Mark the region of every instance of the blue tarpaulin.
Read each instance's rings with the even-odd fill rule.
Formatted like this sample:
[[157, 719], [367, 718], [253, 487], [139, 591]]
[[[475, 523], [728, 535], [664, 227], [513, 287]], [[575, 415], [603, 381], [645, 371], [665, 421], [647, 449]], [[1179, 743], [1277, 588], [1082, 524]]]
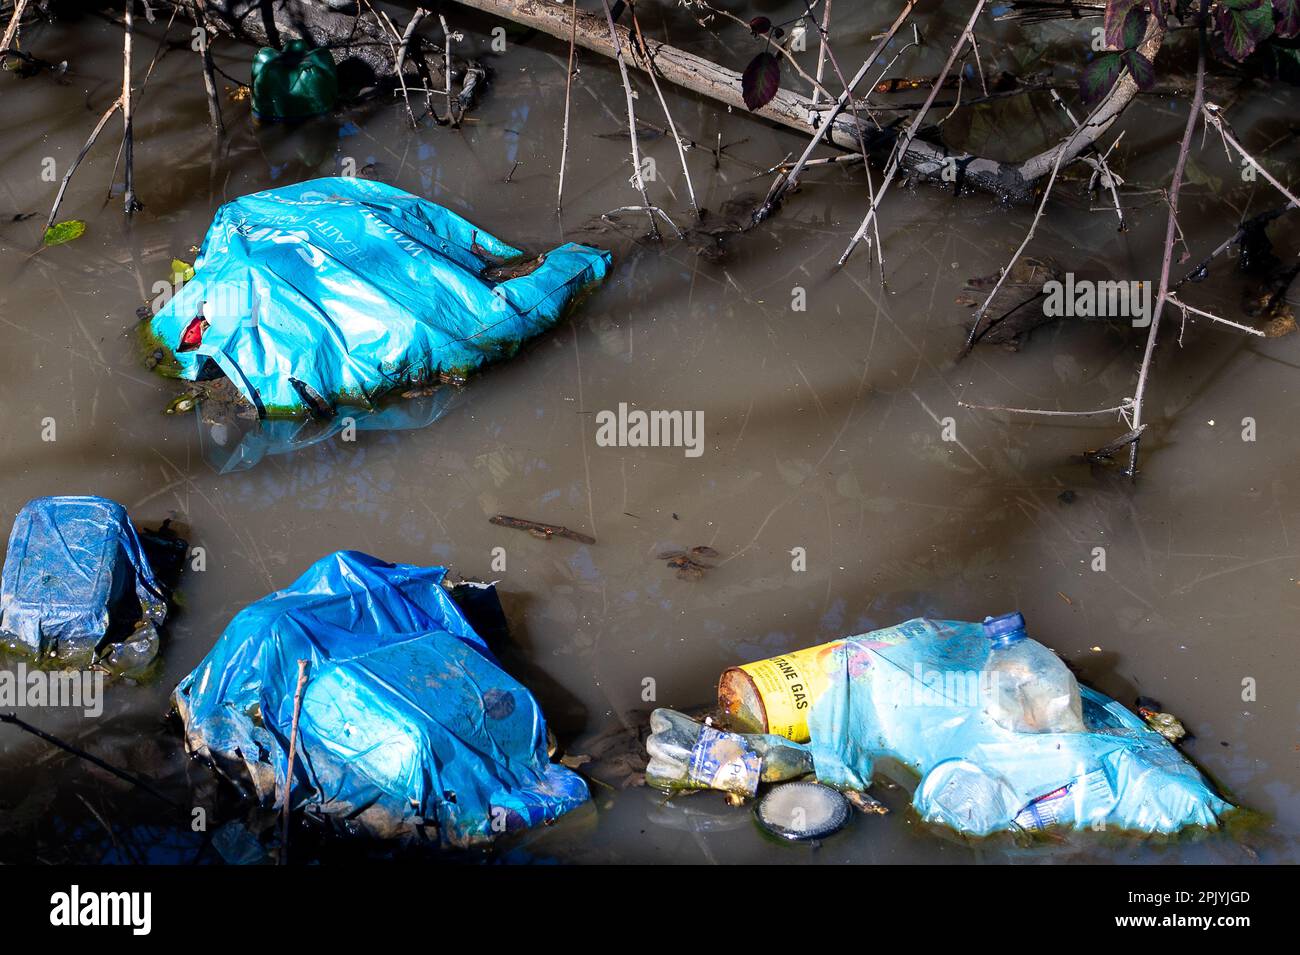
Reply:
[[847, 788], [866, 789], [876, 761], [890, 756], [922, 774], [913, 804], [922, 817], [976, 835], [1014, 828], [1034, 830], [1050, 826], [1110, 828], [1169, 833], [1190, 825], [1212, 827], [1231, 806], [1212, 791], [1200, 772], [1167, 741], [1119, 703], [1091, 689], [1080, 687], [1086, 733], [1013, 733], [994, 722], [985, 709], [987, 687], [980, 683], [991, 645], [980, 624], [920, 619], [847, 639], [827, 657], [828, 687], [813, 704], [807, 721], [815, 771], [821, 781]]
[[546, 723], [531, 692], [503, 671], [443, 586], [444, 569], [387, 563], [361, 553], [344, 551], [322, 558], [288, 588], [259, 600], [236, 615], [205, 659], [178, 686], [172, 697], [185, 725], [187, 746], [237, 781], [248, 779], [264, 804], [276, 804], [283, 796], [299, 659], [308, 661], [308, 678], [302, 698], [291, 805], [311, 807], [383, 839], [436, 834], [441, 843], [462, 847], [486, 842], [501, 833], [552, 820], [589, 799], [585, 782], [571, 771], [548, 761]]
[[16, 517], [9, 541], [0, 588], [0, 630], [30, 653], [62, 667], [84, 667], [98, 659], [121, 673], [134, 674], [146, 667], [158, 653], [158, 630], [167, 615], [166, 598], [124, 508], [115, 502], [92, 496], [40, 497], [26, 504]]
[[151, 342], [166, 347], [174, 358], [157, 366], [190, 380], [213, 377], [219, 368], [264, 415], [297, 415], [318, 404], [367, 406], [392, 390], [438, 379], [439, 373], [463, 376], [490, 361], [513, 354], [520, 344], [554, 325], [581, 293], [602, 281], [610, 265], [610, 253], [570, 242], [548, 252], [532, 273], [495, 282], [493, 269], [524, 254], [444, 208], [386, 184], [359, 178], [326, 178], [251, 194], [220, 207], [195, 261], [195, 274], [150, 321]]

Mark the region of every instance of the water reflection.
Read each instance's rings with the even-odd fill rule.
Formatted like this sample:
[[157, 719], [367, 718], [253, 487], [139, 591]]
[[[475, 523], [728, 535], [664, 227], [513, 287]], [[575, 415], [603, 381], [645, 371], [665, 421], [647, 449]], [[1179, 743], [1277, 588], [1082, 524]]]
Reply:
[[286, 418], [258, 419], [245, 417], [226, 404], [202, 403], [195, 408], [201, 451], [206, 462], [220, 474], [249, 470], [269, 456], [294, 453], [336, 438], [349, 442], [362, 432], [410, 431], [428, 427], [443, 417], [460, 399], [462, 389], [445, 386], [424, 394], [373, 409], [340, 407], [332, 418]]

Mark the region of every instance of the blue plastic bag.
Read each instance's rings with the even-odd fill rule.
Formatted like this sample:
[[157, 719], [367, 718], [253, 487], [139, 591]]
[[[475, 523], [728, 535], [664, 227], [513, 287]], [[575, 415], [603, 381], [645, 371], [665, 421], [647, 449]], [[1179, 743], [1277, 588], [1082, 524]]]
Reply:
[[26, 504], [16, 517], [9, 541], [0, 588], [0, 630], [32, 654], [63, 668], [85, 667], [98, 660], [123, 675], [138, 675], [158, 655], [159, 629], [167, 615], [167, 600], [124, 508], [115, 502], [92, 496], [41, 497]]
[[922, 774], [913, 805], [922, 817], [977, 836], [1008, 829], [1036, 830], [1050, 826], [1110, 828], [1167, 833], [1189, 826], [1216, 827], [1218, 816], [1232, 807], [1213, 792], [1197, 769], [1160, 735], [1114, 700], [1081, 686], [1085, 733], [1015, 733], [1002, 728], [987, 715], [981, 675], [991, 647], [980, 624], [920, 619], [847, 639], [833, 654], [829, 685], [811, 706], [808, 723], [815, 773], [821, 781], [846, 788], [866, 789], [876, 760], [890, 756]]
[[301, 415], [319, 404], [369, 406], [386, 393], [417, 383], [436, 381], [440, 373], [464, 376], [486, 363], [513, 354], [520, 344], [554, 325], [581, 293], [602, 281], [610, 265], [610, 253], [572, 243], [553, 249], [532, 273], [495, 283], [483, 274], [492, 265], [523, 254], [447, 209], [388, 185], [361, 178], [326, 178], [252, 194], [220, 207], [195, 261], [195, 276], [150, 320], [147, 347], [163, 346], [173, 357], [157, 366], [192, 381], [215, 375], [214, 364], [264, 416]]
[[548, 762], [545, 720], [530, 692], [501, 669], [442, 585], [445, 569], [390, 564], [360, 553], [344, 551], [322, 558], [291, 586], [254, 603], [236, 615], [205, 659], [179, 684], [172, 697], [185, 725], [187, 748], [209, 759], [233, 780], [249, 778], [261, 802], [278, 805], [283, 795], [299, 659], [308, 661], [308, 681], [303, 692], [291, 804], [311, 806], [379, 838], [419, 837], [435, 826], [441, 843], [461, 847], [487, 842], [500, 833], [552, 820], [589, 799], [585, 782], [570, 770]]

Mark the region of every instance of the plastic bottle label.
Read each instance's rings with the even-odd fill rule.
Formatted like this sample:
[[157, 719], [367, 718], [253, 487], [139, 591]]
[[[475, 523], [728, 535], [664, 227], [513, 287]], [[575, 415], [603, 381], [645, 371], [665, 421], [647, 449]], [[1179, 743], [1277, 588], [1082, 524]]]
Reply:
[[756, 793], [760, 777], [762, 761], [760, 756], [751, 750], [743, 736], [704, 727], [691, 753], [687, 780], [701, 787], [715, 789], [752, 796]]

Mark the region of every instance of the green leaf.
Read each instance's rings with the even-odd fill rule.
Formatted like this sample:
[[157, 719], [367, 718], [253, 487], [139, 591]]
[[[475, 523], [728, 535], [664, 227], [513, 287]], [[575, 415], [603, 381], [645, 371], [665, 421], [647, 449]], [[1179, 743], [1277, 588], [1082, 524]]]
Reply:
[[44, 245], [49, 246], [60, 245], [74, 240], [83, 235], [86, 230], [86, 223], [81, 220], [68, 220], [54, 224], [45, 232]]
[[1258, 44], [1272, 35], [1274, 28], [1271, 0], [1221, 0], [1214, 14], [1228, 55], [1241, 62], [1252, 53]]
[[1115, 83], [1122, 71], [1124, 65], [1119, 53], [1112, 52], [1099, 55], [1086, 64], [1080, 78], [1080, 93], [1085, 104], [1090, 108], [1102, 99]]
[[173, 285], [181, 285], [193, 278], [195, 273], [193, 266], [179, 259], [173, 259], [171, 262], [171, 281]]
[[1122, 54], [1124, 64], [1129, 70], [1140, 90], [1149, 90], [1154, 86], [1155, 76], [1153, 64], [1145, 57], [1135, 50], [1130, 50]]

